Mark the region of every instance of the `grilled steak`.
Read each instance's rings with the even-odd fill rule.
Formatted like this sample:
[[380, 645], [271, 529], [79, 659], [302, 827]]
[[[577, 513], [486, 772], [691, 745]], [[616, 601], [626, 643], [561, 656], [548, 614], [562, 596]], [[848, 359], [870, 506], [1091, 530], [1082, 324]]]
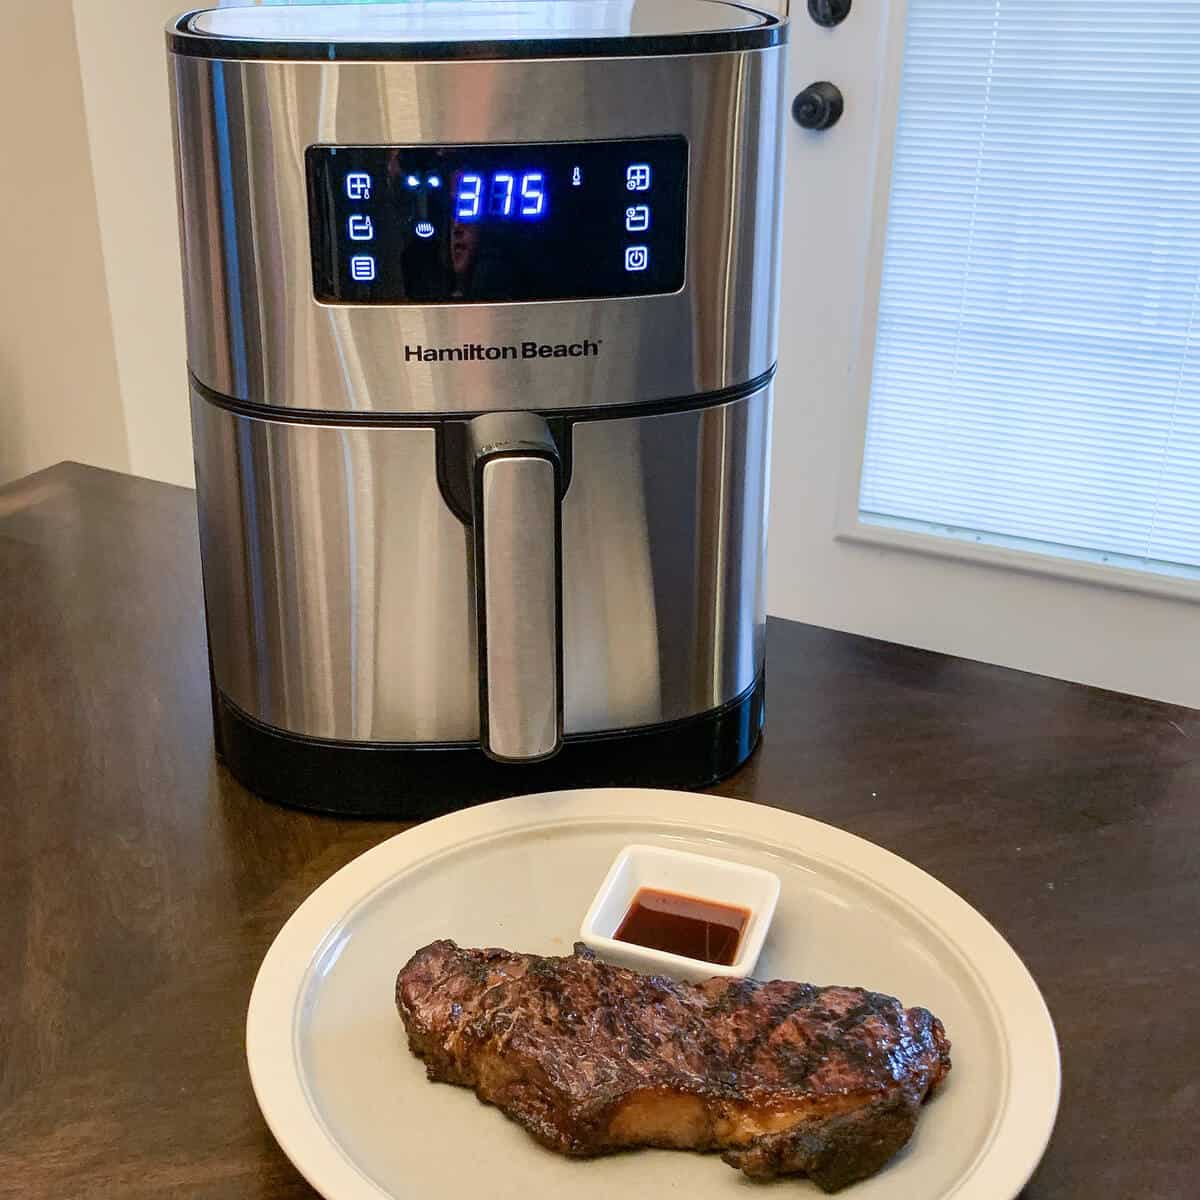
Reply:
[[444, 939], [419, 950], [397, 976], [396, 998], [412, 1051], [425, 1061], [429, 1079], [468, 1086], [523, 1125], [543, 1145], [567, 1155], [590, 1156], [641, 1145], [724, 1152], [724, 1160], [755, 1178], [804, 1173], [829, 1192], [877, 1171], [911, 1138], [922, 1102], [950, 1068], [949, 1044], [941, 1023], [923, 1008], [906, 1009], [893, 997], [853, 988], [715, 978], [697, 986], [603, 964], [581, 945], [568, 957], [542, 957], [495, 949], [463, 949]]

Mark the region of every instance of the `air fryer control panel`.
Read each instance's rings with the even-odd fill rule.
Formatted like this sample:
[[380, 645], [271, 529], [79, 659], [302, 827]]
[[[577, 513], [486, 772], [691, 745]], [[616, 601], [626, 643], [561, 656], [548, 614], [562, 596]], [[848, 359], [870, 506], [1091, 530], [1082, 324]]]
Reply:
[[[758, 383], [775, 365], [781, 132], [785, 112], [783, 48], [613, 56], [371, 58], [364, 48], [345, 58], [238, 58], [216, 39], [201, 54], [174, 54], [174, 94], [190, 371], [209, 391], [269, 409], [434, 416], [497, 411], [563, 411], [670, 402]], [[636, 11], [656, 21], [677, 2], [699, 17], [723, 7], [694, 0], [637, 0]], [[391, 24], [438, 5], [362, 5], [349, 8], [369, 24], [379, 8]], [[282, 11], [305, 23], [309, 9], [215, 10], [219, 13]], [[544, 8], [556, 14], [583, 12], [583, 3]], [[598, 3], [601, 16], [628, 8]]]
[[363, 304], [460, 304], [640, 296], [677, 292], [684, 285], [689, 144], [683, 136], [623, 140], [448, 146], [309, 146], [306, 151], [314, 294], [320, 302]]

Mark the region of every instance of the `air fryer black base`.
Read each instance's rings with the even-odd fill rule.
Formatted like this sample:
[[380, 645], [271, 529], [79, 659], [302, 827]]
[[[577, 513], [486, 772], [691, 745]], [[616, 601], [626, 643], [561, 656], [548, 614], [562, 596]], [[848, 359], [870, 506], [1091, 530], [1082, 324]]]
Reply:
[[529, 764], [504, 764], [491, 760], [476, 746], [457, 744], [423, 746], [351, 743], [300, 737], [263, 724], [247, 716], [218, 692], [213, 692], [217, 753], [241, 784], [261, 796], [286, 805], [342, 815], [417, 820], [513, 794], [592, 786], [637, 786], [695, 788], [709, 785], [733, 772], [750, 756], [760, 738], [764, 713], [764, 682], [761, 675], [753, 686], [729, 704], [691, 718], [629, 731], [567, 737], [560, 752], [550, 760]]

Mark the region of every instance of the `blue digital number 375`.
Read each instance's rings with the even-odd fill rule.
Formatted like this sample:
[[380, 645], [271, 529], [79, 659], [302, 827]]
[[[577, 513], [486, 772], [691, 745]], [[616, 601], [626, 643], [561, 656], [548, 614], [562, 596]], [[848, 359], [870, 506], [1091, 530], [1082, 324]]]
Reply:
[[538, 219], [546, 213], [545, 175], [543, 171], [527, 171], [518, 176], [506, 171], [496, 171], [488, 178], [478, 173], [466, 172], [461, 175], [455, 197], [455, 219], [461, 222], [475, 221], [484, 216], [510, 217], [517, 216], [528, 219]]

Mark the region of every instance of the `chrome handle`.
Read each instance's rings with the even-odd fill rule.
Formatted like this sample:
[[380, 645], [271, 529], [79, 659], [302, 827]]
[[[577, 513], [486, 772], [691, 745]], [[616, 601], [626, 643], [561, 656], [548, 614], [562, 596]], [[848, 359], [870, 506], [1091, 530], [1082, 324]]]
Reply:
[[470, 422], [474, 463], [473, 514], [479, 631], [482, 745], [488, 755], [502, 761], [526, 761], [548, 757], [560, 749], [562, 729], [560, 581], [560, 466], [553, 438], [543, 419], [527, 414], [494, 414]]

